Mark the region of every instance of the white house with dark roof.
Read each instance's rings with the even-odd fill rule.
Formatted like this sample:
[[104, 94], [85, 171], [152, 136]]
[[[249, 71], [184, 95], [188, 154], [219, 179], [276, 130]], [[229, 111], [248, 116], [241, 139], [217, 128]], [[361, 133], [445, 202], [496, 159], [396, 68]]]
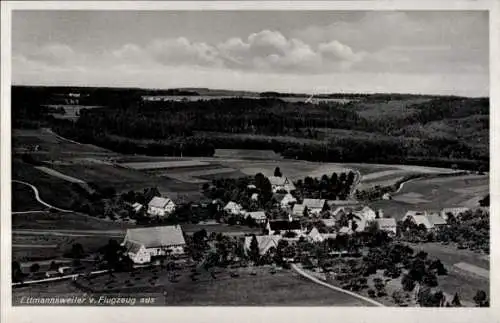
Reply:
[[[256, 236], [256, 239], [258, 244], [259, 250], [259, 254], [261, 255], [265, 255], [272, 247], [277, 248], [278, 244], [278, 242], [283, 238], [279, 235], [259, 235], [261, 236]], [[250, 246], [253, 239], [253, 236], [247, 236], [245, 237], [244, 246], [244, 252], [247, 254], [250, 250]]]
[[161, 217], [166, 216], [170, 214], [175, 211], [176, 206], [174, 202], [169, 198], [165, 197], [159, 197], [155, 196], [148, 204], [148, 208], [147, 211], [148, 215], [155, 216], [159, 216]]
[[292, 181], [290, 181], [287, 177], [281, 176], [282, 177], [274, 176], [273, 176], [268, 177], [272, 187], [272, 192], [275, 193], [281, 190], [283, 190], [287, 192], [290, 192], [296, 189]]
[[135, 264], [142, 264], [151, 262], [151, 258], [155, 256], [163, 256], [168, 254], [175, 255], [180, 255], [184, 254], [185, 241], [181, 227], [178, 225], [174, 226], [163, 226], [151, 227], [128, 229], [126, 235], [122, 244], [125, 248], [128, 255]]
[[315, 199], [305, 198], [303, 201], [302, 205], [304, 205], [307, 209], [310, 214], [318, 215], [319, 213], [325, 209], [326, 201], [325, 199]]
[[248, 212], [246, 213], [246, 217], [249, 217], [255, 220], [257, 222], [255, 223], [263, 224], [261, 223], [266, 223], [267, 219], [267, 217], [264, 211], [257, 211], [253, 212]]
[[395, 219], [396, 218], [379, 218], [374, 220], [377, 223], [380, 230], [389, 233], [389, 235], [396, 235], [397, 231], [397, 223]]

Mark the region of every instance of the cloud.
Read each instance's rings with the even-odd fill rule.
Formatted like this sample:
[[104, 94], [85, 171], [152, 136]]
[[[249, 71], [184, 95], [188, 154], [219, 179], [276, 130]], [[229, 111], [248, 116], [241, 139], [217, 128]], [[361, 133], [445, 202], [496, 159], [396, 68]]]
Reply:
[[46, 64], [57, 66], [60, 65], [64, 65], [77, 62], [78, 55], [70, 46], [66, 45], [57, 43], [52, 43], [29, 51], [24, 55], [26, 59], [45, 63]]

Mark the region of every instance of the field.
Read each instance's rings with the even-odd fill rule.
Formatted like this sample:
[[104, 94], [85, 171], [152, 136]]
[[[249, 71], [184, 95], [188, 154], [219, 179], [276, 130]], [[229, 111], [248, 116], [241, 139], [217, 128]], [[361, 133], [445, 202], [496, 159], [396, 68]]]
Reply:
[[416, 180], [406, 183], [398, 193], [393, 195], [394, 200], [405, 203], [411, 206], [416, 204], [420, 207], [437, 210], [446, 207], [478, 207], [478, 201], [489, 193], [489, 177], [486, 175], [469, 175], [463, 176]]
[[90, 253], [97, 252], [99, 248], [107, 244], [110, 238], [110, 237], [97, 235], [84, 237], [70, 236], [35, 235], [17, 234], [15, 232], [12, 237], [12, 258], [20, 262], [53, 259], [60, 259], [66, 252], [70, 251], [73, 244], [80, 243], [84, 248], [84, 252], [88, 252]]
[[12, 217], [12, 230], [30, 229], [37, 230], [103, 230], [120, 229], [126, 226], [111, 221], [107, 221], [97, 218], [81, 214], [75, 213], [51, 212], [45, 212], [43, 213], [32, 213], [14, 214]]
[[78, 118], [77, 112], [78, 112], [82, 109], [86, 109], [103, 108], [100, 106], [92, 106], [76, 105], [72, 105], [56, 104], [54, 105], [47, 105], [47, 107], [56, 108], [63, 108], [65, 112], [64, 114], [56, 113], [51, 114], [56, 118], [61, 119], [77, 120]]
[[279, 160], [283, 158], [280, 155], [271, 150], [256, 150], [222, 149], [216, 149], [214, 157], [219, 158], [231, 159], [234, 158], [260, 159], [275, 160]]
[[389, 117], [394, 117], [401, 118], [405, 116], [408, 116], [418, 111], [417, 109], [409, 108], [410, 105], [415, 104], [423, 103], [430, 100], [427, 98], [414, 98], [416, 99], [396, 100], [392, 100], [385, 102], [362, 102], [357, 105], [355, 109], [358, 113], [361, 116], [368, 119], [377, 119]]
[[[177, 271], [178, 275], [175, 282], [169, 281], [167, 273], [160, 270], [156, 272], [158, 278], [153, 284], [148, 280], [155, 274], [151, 272], [142, 272], [131, 277], [130, 274], [116, 274], [110, 288], [105, 288], [115, 294], [115, 286], [124, 286], [116, 291], [122, 290], [119, 294], [126, 296], [125, 280], [129, 280], [135, 287], [131, 295], [146, 295], [155, 296], [162, 300], [156, 305], [191, 306], [222, 305], [229, 306], [298, 306], [302, 305], [319, 306], [358, 306], [367, 304], [341, 293], [313, 283], [292, 271], [280, 271], [273, 275], [269, 272], [269, 268], [255, 268], [256, 275], [250, 275], [250, 268], [243, 268], [230, 270], [218, 269], [214, 280], [208, 273], [202, 271], [197, 277], [198, 281], [192, 281], [188, 276], [190, 272], [186, 269]], [[84, 294], [68, 282], [63, 282], [50, 285], [56, 287], [48, 289], [44, 284], [13, 289], [13, 303], [16, 304], [22, 296], [47, 296], [55, 292], [64, 295], [79, 295]], [[91, 279], [91, 286], [103, 286], [110, 278], [106, 275]], [[230, 277], [229, 272], [238, 272], [239, 277]], [[161, 296], [162, 291], [166, 291], [166, 297]], [[163, 286], [159, 290], [157, 286]]]

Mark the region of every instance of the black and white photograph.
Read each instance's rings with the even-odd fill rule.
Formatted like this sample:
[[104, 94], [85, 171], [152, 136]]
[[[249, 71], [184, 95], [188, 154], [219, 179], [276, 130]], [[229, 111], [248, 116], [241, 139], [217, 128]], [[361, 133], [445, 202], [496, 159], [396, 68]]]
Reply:
[[289, 9], [285, 5], [276, 10], [98, 9], [18, 9], [10, 11], [10, 108], [9, 121], [10, 156], [5, 156], [11, 176], [2, 178], [2, 191], [10, 189], [9, 213], [2, 207], [2, 241], [8, 233], [8, 260], [11, 306], [15, 307], [72, 306], [135, 306], [171, 307], [184, 306], [323, 307], [488, 308], [493, 297], [490, 282], [490, 12], [486, 10], [405, 10]]

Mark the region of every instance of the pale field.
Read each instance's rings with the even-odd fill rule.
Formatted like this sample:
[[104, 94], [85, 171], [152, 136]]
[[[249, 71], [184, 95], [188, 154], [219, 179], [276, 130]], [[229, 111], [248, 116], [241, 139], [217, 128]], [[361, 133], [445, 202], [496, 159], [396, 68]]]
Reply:
[[460, 269], [482, 277], [488, 279], [490, 275], [489, 270], [480, 267], [464, 262], [461, 262], [454, 264], [454, 266]]
[[210, 165], [209, 163], [196, 160], [178, 160], [174, 161], [166, 161], [146, 162], [122, 163], [121, 166], [138, 170], [160, 169], [167, 168], [191, 167], [198, 166], [206, 166]]
[[34, 167], [37, 169], [47, 174], [51, 175], [69, 182], [81, 184], [85, 184], [85, 182], [81, 180], [74, 177], [69, 176], [52, 169], [45, 167], [42, 166], [38, 167]]
[[422, 194], [414, 193], [404, 193], [406, 194], [399, 195], [395, 197], [393, 197], [394, 200], [410, 204], [419, 204], [428, 203], [431, 201], [424, 199]]

